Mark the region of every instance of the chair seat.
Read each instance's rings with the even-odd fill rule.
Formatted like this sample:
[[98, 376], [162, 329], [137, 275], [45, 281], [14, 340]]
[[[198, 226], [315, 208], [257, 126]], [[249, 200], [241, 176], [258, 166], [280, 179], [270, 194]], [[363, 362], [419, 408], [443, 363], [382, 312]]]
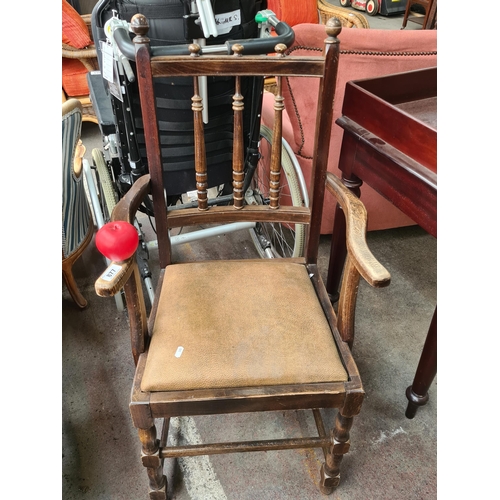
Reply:
[[[142, 391], [161, 391], [218, 388], [231, 388], [287, 384], [347, 381], [347, 374], [340, 359], [331, 331], [304, 265], [279, 259], [252, 261], [214, 261], [202, 263], [185, 263], [166, 266], [152, 337], [141, 387]], [[271, 289], [287, 291], [283, 294], [275, 295], [264, 293]]]

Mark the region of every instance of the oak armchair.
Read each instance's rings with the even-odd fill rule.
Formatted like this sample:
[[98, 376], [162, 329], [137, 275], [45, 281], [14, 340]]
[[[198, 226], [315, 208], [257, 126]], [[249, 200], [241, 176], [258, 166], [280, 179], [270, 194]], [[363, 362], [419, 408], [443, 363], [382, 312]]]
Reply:
[[[302, 448], [322, 448], [325, 458], [318, 478], [320, 490], [327, 495], [339, 484], [341, 462], [350, 447], [349, 432], [355, 416], [360, 412], [364, 394], [360, 376], [350, 350], [354, 332], [354, 311], [360, 274], [374, 287], [387, 286], [390, 276], [365, 246], [366, 214], [362, 202], [349, 192], [335, 176], [326, 173], [330, 131], [339, 51], [337, 35], [341, 32], [340, 20], [328, 21], [324, 52], [311, 57], [284, 57], [284, 45], [276, 46], [276, 56], [244, 56], [240, 46], [233, 46], [234, 55], [220, 56], [200, 55], [198, 45], [191, 45], [191, 56], [150, 56], [147, 19], [139, 14], [132, 18], [138, 78], [150, 173], [139, 179], [117, 205], [111, 218], [131, 222], [142, 199], [152, 193], [158, 242], [159, 278], [151, 314], [147, 315], [135, 256], [121, 262], [113, 262], [95, 283], [97, 295], [108, 296], [125, 287], [131, 332], [132, 353], [136, 368], [129, 407], [142, 447], [142, 461], [149, 479], [149, 498], [166, 500], [168, 480], [163, 469], [164, 459], [186, 456]], [[272, 190], [268, 206], [245, 204], [241, 195], [242, 151], [241, 117], [244, 105], [240, 92], [241, 79], [250, 75], [276, 75], [275, 116], [270, 173], [271, 187], [279, 186], [281, 141], [282, 83], [286, 75], [316, 76], [324, 83], [319, 87], [315, 147], [311, 182], [311, 206], [281, 206], [279, 189]], [[269, 221], [308, 226], [305, 257], [297, 258], [175, 261], [171, 251], [169, 229], [182, 226], [234, 222], [239, 221]], [[193, 77], [194, 90], [192, 112], [195, 126], [196, 170], [198, 208], [166, 211], [153, 81], [166, 76]], [[177, 446], [167, 444], [171, 417], [311, 409], [319, 435], [281, 439]], [[207, 175], [203, 135], [202, 110], [197, 84], [197, 75], [233, 76], [235, 80], [234, 102], [233, 205], [206, 206]], [[317, 258], [324, 191], [335, 196], [346, 211], [349, 255], [338, 315], [333, 310], [319, 273]], [[337, 408], [336, 419], [326, 429], [319, 408]], [[258, 287], [241, 286], [248, 279], [256, 280]]]

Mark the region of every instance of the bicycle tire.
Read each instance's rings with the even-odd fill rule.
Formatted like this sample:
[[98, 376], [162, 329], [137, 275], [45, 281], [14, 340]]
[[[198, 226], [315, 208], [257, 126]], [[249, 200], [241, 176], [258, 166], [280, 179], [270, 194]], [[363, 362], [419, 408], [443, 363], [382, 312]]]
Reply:
[[109, 169], [107, 165], [102, 151], [97, 148], [92, 150], [92, 158], [97, 172], [99, 195], [101, 196], [103, 213], [103, 217], [106, 223], [110, 221], [112, 211], [116, 205], [117, 201], [117, 196], [110, 174]]
[[[117, 197], [115, 193], [109, 170], [103, 155], [99, 149], [96, 148], [92, 150], [92, 157], [96, 170], [97, 189], [100, 200], [101, 207], [92, 207], [96, 210], [101, 209], [102, 215], [102, 221], [104, 224], [109, 222], [112, 211], [117, 202]], [[126, 307], [122, 289], [120, 292], [115, 294], [114, 298], [117, 309], [119, 312], [123, 312]], [[108, 265], [110, 261], [106, 258], [106, 262]]]
[[[250, 235], [258, 253], [263, 258], [269, 257], [265, 247], [269, 249], [274, 258], [291, 257], [299, 257], [303, 255], [305, 244], [305, 226], [300, 224], [257, 223], [255, 227], [250, 229]], [[282, 144], [282, 168], [281, 185], [282, 196], [289, 197], [292, 206], [304, 206], [304, 199], [296, 169], [300, 167], [292, 161], [286, 148]], [[254, 198], [259, 203], [266, 204], [269, 198], [268, 193], [268, 182], [265, 164], [260, 159], [251, 184]], [[260, 131], [260, 143], [259, 148], [262, 158], [270, 158], [270, 153], [264, 149], [270, 148], [272, 137], [272, 130], [262, 124]]]

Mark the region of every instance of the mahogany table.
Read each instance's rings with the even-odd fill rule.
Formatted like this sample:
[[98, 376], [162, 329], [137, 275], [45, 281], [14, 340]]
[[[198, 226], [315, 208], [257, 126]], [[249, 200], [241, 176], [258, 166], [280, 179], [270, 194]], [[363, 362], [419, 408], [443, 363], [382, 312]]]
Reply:
[[[336, 122], [344, 131], [339, 162], [343, 183], [356, 194], [360, 195], [360, 187], [364, 181], [406, 214], [432, 236], [437, 237], [437, 67], [381, 77], [347, 82], [341, 116]], [[412, 385], [407, 390], [408, 406], [406, 412], [407, 418], [413, 418], [419, 406], [424, 405], [428, 399], [428, 390], [437, 372], [437, 311], [436, 307]], [[333, 302], [338, 300], [339, 285], [346, 254], [345, 239], [345, 219], [341, 209], [338, 205], [335, 214], [327, 282], [327, 289]]]

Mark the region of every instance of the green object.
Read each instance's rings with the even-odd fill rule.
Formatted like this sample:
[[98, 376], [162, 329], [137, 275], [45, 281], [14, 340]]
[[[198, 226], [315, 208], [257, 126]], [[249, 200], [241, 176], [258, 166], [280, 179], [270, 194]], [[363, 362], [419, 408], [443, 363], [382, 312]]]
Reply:
[[255, 21], [259, 24], [266, 23], [269, 17], [271, 16], [275, 16], [275, 13], [271, 10], [267, 9], [258, 12], [255, 17]]

